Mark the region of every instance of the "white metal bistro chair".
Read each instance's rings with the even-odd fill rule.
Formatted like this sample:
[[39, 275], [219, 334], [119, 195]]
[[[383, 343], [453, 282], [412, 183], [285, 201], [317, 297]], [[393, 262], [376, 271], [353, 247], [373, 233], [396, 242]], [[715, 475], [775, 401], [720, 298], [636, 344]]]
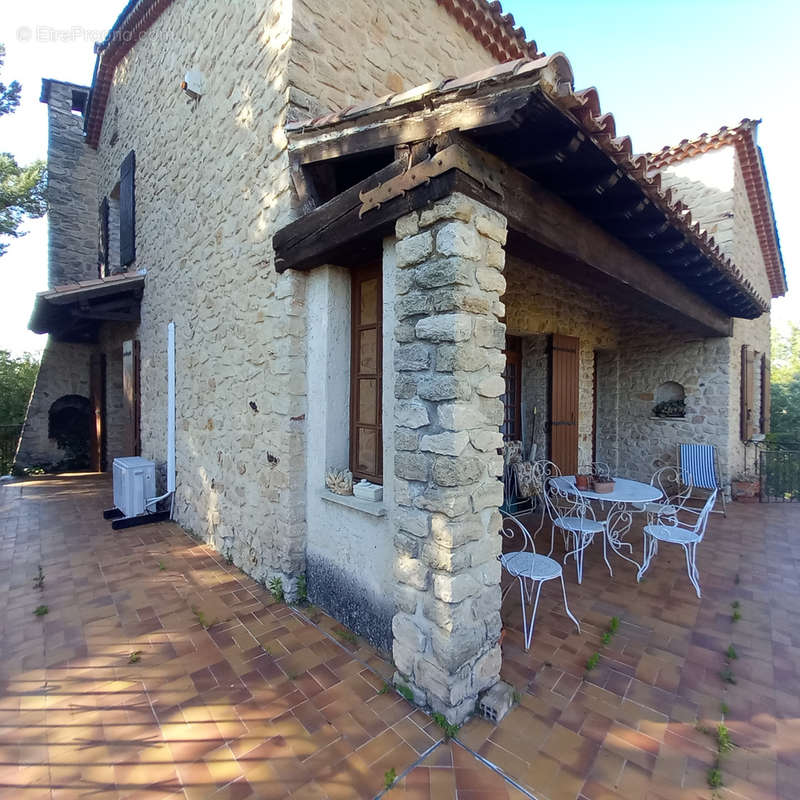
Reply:
[[[542, 529], [547, 515], [545, 497], [545, 487], [548, 480], [553, 477], [561, 477], [561, 472], [557, 465], [549, 460], [540, 460], [533, 462], [522, 462], [515, 465], [515, 474], [518, 491], [522, 497], [528, 497], [536, 499], [536, 505], [540, 513], [539, 525], [533, 533], [534, 538]], [[554, 547], [554, 532], [551, 527], [551, 536], [550, 549], [547, 555], [551, 557]]]
[[[520, 590], [525, 646], [525, 650], [529, 651], [534, 625], [542, 584], [550, 580], [560, 579], [565, 611], [580, 632], [580, 623], [571, 612], [568, 605], [562, 565], [552, 558], [536, 553], [533, 537], [522, 523], [515, 517], [507, 515], [503, 519], [502, 533], [506, 538], [514, 540], [521, 532], [523, 539], [523, 546], [521, 550], [510, 552], [498, 556], [501, 566], [518, 581]], [[501, 603], [513, 585], [512, 581], [502, 595]], [[532, 604], [532, 610], [528, 618], [528, 611]]]
[[713, 489], [697, 517], [697, 521], [692, 526], [676, 521], [670, 524], [657, 523], [644, 526], [645, 548], [643, 563], [637, 574], [637, 582], [641, 580], [657, 551], [659, 542], [671, 543], [680, 545], [684, 550], [689, 578], [696, 591], [698, 598], [702, 596], [699, 581], [699, 575], [696, 564], [696, 554], [697, 546], [702, 540], [705, 534], [709, 516], [716, 500], [717, 490]]
[[567, 492], [559, 488], [558, 483], [551, 478], [545, 482], [544, 498], [547, 510], [554, 529], [558, 528], [563, 533], [568, 551], [564, 557], [564, 564], [571, 555], [575, 558], [578, 584], [582, 583], [584, 552], [598, 532], [603, 536], [604, 556], [607, 566], [611, 569], [605, 553], [605, 525], [597, 520], [590, 501], [578, 492]]
[[646, 513], [649, 524], [673, 518], [677, 521], [677, 513], [684, 509], [691, 495], [693, 488], [692, 476], [687, 473], [684, 481], [681, 477], [681, 473], [676, 466], [664, 466], [655, 471], [650, 481], [650, 485], [662, 491], [662, 499], [634, 505], [635, 510]]
[[718, 454], [715, 446], [706, 444], [679, 444], [677, 450], [677, 460], [681, 483], [684, 487], [693, 482], [693, 488], [706, 490], [710, 492], [715, 491], [717, 496], [721, 499], [722, 511], [714, 511], [727, 516], [726, 510], [725, 497], [719, 477]]

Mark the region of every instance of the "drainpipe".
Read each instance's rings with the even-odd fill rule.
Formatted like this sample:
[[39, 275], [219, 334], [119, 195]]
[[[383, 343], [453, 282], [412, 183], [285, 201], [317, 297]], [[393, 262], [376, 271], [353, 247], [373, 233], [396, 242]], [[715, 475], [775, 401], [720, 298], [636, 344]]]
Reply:
[[175, 382], [175, 321], [169, 323], [167, 332], [168, 390], [167, 450], [167, 465], [166, 469], [167, 487], [166, 493], [161, 496], [148, 500], [145, 505], [148, 511], [163, 499], [170, 498], [170, 519], [173, 516], [176, 484], [175, 443], [176, 395]]

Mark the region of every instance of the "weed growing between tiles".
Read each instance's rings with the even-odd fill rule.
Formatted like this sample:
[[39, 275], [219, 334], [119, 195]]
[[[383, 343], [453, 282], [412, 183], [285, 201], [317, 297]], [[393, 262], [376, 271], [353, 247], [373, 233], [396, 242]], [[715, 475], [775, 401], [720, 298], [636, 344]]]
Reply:
[[138, 651], [132, 651], [129, 656], [128, 663], [132, 664], [137, 663], [141, 660], [141, 651], [137, 650]]
[[281, 578], [276, 576], [269, 581], [268, 588], [274, 600], [279, 603], [284, 602], [285, 596]]
[[386, 771], [384, 775], [384, 786], [387, 791], [391, 789], [397, 779], [396, 769], [393, 767]]
[[215, 620], [209, 620], [205, 615], [203, 611], [192, 605], [192, 611], [198, 621], [204, 629], [208, 629], [215, 624]]
[[443, 731], [445, 742], [456, 737], [461, 726], [449, 723], [443, 714], [437, 712], [431, 715], [433, 720]]
[[[603, 646], [608, 646], [618, 630], [620, 622], [619, 617], [615, 616], [610, 619], [609, 625], [602, 635], [601, 640]], [[600, 657], [600, 653], [596, 651], [589, 658], [586, 663], [586, 673], [590, 672], [596, 667], [599, 662]]]
[[33, 613], [37, 616], [41, 617], [49, 613], [49, 607], [46, 605], [40, 605], [35, 609]]

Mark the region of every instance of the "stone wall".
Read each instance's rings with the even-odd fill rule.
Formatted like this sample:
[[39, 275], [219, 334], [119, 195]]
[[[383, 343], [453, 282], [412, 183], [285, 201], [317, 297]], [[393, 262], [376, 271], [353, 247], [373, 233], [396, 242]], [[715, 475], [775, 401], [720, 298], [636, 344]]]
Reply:
[[292, 104], [301, 116], [314, 115], [404, 90], [445, 77], [458, 76], [495, 64], [495, 58], [435, 0], [408, 0], [402, 3], [377, 4], [369, 0], [299, 0], [293, 5], [292, 41], [289, 71]]
[[[121, 161], [132, 148], [136, 153], [136, 216], [137, 260], [130, 268], [147, 270], [140, 326], [142, 386], [142, 455], [162, 463], [166, 459], [167, 323], [176, 322], [177, 454], [177, 492], [175, 510], [178, 521], [259, 580], [281, 575], [290, 589], [291, 578], [304, 568], [305, 532], [305, 276], [297, 273], [276, 275], [270, 237], [290, 216], [288, 165], [284, 127], [288, 97], [287, 73], [290, 21], [288, 2], [173, 2], [116, 68], [98, 150], [99, 172], [97, 202], [117, 185]], [[206, 92], [196, 105], [188, 103], [179, 85], [187, 69], [199, 69], [206, 75]]]
[[88, 92], [88, 88], [74, 84], [48, 80], [48, 177], [46, 195], [48, 203], [48, 283], [50, 287], [97, 277], [98, 247], [98, 207], [96, 203], [97, 161], [96, 153], [84, 144], [82, 115], [71, 111], [73, 91]]
[[498, 680], [501, 658], [498, 640], [500, 632], [499, 506], [502, 502], [502, 459], [497, 453], [501, 438], [505, 327], [499, 320], [506, 311], [499, 298], [505, 291], [504, 267], [505, 218], [457, 193], [425, 210], [397, 221], [396, 269], [395, 394], [395, 567], [397, 612], [393, 621], [396, 680], [408, 685], [417, 701], [460, 723], [474, 708], [478, 694]]
[[[578, 427], [579, 449], [578, 462], [582, 465], [592, 462], [593, 424], [594, 351], [600, 349], [614, 349], [617, 345], [619, 327], [628, 312], [610, 299], [588, 291], [579, 285], [538, 267], [533, 263], [508, 257], [505, 274], [508, 286], [504, 299], [507, 312], [506, 320], [509, 334], [523, 337], [523, 353], [529, 352], [523, 361], [523, 426], [527, 424], [529, 407], [525, 401], [547, 399], [547, 373], [538, 372], [543, 366], [549, 370], [546, 355], [540, 352], [535, 365], [525, 336], [556, 333], [576, 337], [580, 340], [579, 365], [579, 408]], [[547, 458], [547, 434], [539, 433], [539, 457]], [[540, 415], [541, 423], [547, 422], [549, 402], [544, 402]]]
[[[615, 359], [605, 353], [601, 361], [603, 367], [598, 383], [598, 405], [603, 411], [598, 440], [598, 460], [606, 461], [621, 475], [640, 480], [649, 480], [655, 470], [662, 466], [676, 463], [677, 444], [685, 442], [706, 443], [718, 446], [722, 474], [728, 474], [727, 439], [729, 411], [727, 405], [730, 367], [728, 359], [728, 340], [724, 338], [696, 339], [670, 327], [641, 322], [627, 325], [625, 339], [618, 348]], [[675, 419], [656, 418], [653, 414], [657, 388], [668, 380], [681, 384], [685, 391], [686, 417]], [[614, 407], [617, 413], [616, 424], [612, 416]]]
[[77, 395], [89, 399], [89, 366], [92, 349], [90, 345], [63, 343], [48, 339], [42, 358], [36, 383], [32, 394], [15, 460], [15, 468], [25, 468], [58, 464], [66, 454], [48, 434], [49, 410], [54, 402], [65, 395]]

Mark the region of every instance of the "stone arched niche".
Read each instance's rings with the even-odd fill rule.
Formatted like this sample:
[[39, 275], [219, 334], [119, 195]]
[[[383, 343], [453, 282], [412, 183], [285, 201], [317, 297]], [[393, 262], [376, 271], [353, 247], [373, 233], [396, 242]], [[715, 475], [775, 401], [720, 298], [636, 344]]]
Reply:
[[668, 381], [659, 385], [656, 390], [654, 395], [656, 404], [653, 409], [653, 414], [658, 417], [685, 417], [685, 392], [684, 388], [680, 383], [673, 381]]
[[90, 440], [93, 415], [89, 399], [79, 395], [63, 395], [51, 405], [48, 415], [48, 435], [64, 452], [63, 458], [57, 466], [58, 470], [77, 470], [88, 469], [90, 465]]

